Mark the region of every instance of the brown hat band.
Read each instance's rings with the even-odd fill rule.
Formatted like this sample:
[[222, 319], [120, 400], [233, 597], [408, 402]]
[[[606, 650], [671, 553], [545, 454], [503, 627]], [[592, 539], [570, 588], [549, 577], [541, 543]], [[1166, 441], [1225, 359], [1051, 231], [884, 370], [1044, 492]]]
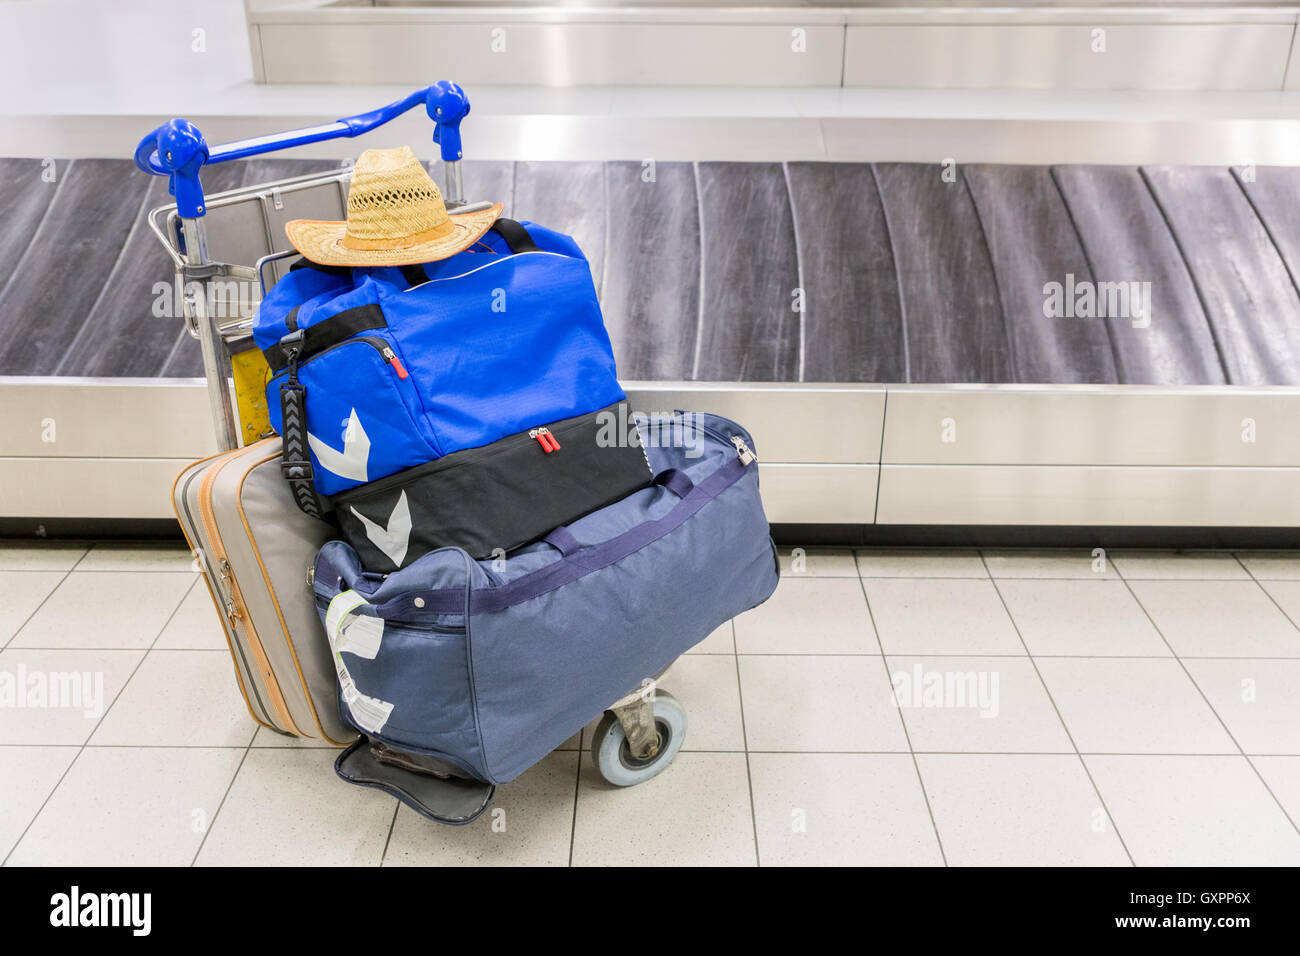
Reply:
[[355, 250], [369, 250], [402, 249], [445, 236], [455, 231], [456, 223], [449, 218], [431, 228], [411, 235], [394, 238], [368, 239], [356, 237], [346, 232], [341, 241], [342, 246]]

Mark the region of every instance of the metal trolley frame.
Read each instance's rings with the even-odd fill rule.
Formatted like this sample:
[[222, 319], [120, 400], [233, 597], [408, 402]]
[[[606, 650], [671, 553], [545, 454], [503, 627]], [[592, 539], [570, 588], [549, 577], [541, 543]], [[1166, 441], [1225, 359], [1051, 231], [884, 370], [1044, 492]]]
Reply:
[[[295, 218], [344, 219], [350, 170], [303, 176], [205, 196], [200, 178], [203, 167], [332, 139], [355, 137], [374, 130], [421, 104], [434, 124], [433, 141], [439, 145], [445, 172], [444, 199], [449, 210], [467, 212], [490, 205], [465, 201], [461, 161], [463, 157], [460, 123], [471, 111], [467, 96], [456, 83], [441, 81], [378, 109], [325, 124], [210, 146], [194, 124], [178, 117], [160, 126], [143, 137], [133, 154], [136, 165], [147, 174], [169, 177], [169, 191], [177, 201], [150, 211], [147, 222], [173, 262], [187, 329], [200, 342], [212, 421], [219, 450], [231, 450], [262, 436], [262, 424], [239, 417], [229, 384], [232, 358], [250, 350], [253, 312], [265, 292], [287, 269], [286, 260], [297, 255], [284, 236], [283, 223]], [[656, 687], [658, 678], [610, 705], [593, 736], [592, 754], [597, 767], [608, 782], [621, 786], [642, 782], [662, 770], [674, 758], [686, 729], [686, 714], [676, 699]], [[261, 380], [244, 384], [247, 394], [260, 393]], [[235, 375], [236, 394], [241, 391], [240, 376]]]
[[169, 190], [177, 202], [151, 210], [147, 222], [173, 261], [187, 330], [199, 340], [218, 447], [227, 451], [244, 443], [228, 383], [231, 356], [250, 340], [252, 313], [265, 290], [282, 274], [284, 260], [296, 255], [283, 235], [283, 223], [294, 218], [344, 218], [348, 171], [311, 175], [229, 191], [205, 198], [200, 173], [207, 166], [328, 140], [363, 135], [422, 104], [434, 125], [433, 141], [439, 145], [445, 171], [444, 197], [448, 208], [463, 212], [487, 205], [466, 203], [460, 163], [463, 155], [460, 124], [470, 110], [468, 98], [457, 84], [443, 80], [380, 108], [325, 124], [210, 146], [194, 123], [175, 118], [145, 135], [134, 152], [135, 164], [145, 173], [169, 177]]

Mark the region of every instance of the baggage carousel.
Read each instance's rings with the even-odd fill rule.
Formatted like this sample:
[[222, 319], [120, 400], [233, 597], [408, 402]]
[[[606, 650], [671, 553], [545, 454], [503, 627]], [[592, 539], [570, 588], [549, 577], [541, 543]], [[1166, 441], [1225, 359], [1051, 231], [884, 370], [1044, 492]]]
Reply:
[[[588, 255], [623, 378], [640, 409], [689, 407], [726, 413], [752, 426], [764, 463], [764, 494], [772, 521], [840, 540], [987, 540], [990, 528], [1039, 528], [1045, 541], [1069, 527], [1086, 536], [1102, 529], [1295, 529], [1300, 521], [1300, 169], [1275, 167], [967, 165], [807, 162], [467, 162], [471, 198], [503, 201], [508, 214], [572, 233]], [[167, 486], [182, 464], [213, 449], [198, 346], [176, 316], [170, 264], [146, 223], [148, 210], [168, 203], [165, 180], [143, 176], [126, 160], [55, 160], [53, 183], [43, 184], [41, 159], [0, 159], [0, 393], [10, 427], [0, 430], [0, 528], [19, 534], [81, 527], [87, 519], [116, 519], [128, 527], [169, 516]], [[336, 161], [266, 159], [227, 163], [204, 171], [207, 195], [340, 168]]]

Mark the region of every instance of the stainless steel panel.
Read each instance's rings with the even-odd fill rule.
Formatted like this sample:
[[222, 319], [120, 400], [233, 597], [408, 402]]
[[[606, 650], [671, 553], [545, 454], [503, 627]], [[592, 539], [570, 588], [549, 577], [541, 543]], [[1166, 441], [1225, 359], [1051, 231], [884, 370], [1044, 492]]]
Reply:
[[[1288, 60], [1293, 29], [1292, 23], [1138, 24], [1115, 22], [1100, 10], [1092, 24], [1015, 23], [954, 25], [849, 25], [846, 33], [844, 85], [866, 87], [1205, 90], [1281, 90]], [[1093, 52], [1094, 30], [1104, 30], [1105, 52]]]
[[[681, 408], [716, 412], [738, 420], [753, 432], [761, 459], [763, 495], [772, 522], [830, 523], [1300, 526], [1300, 467], [1222, 467], [1226, 465], [1300, 466], [1299, 389], [1169, 389], [1130, 387], [890, 387], [866, 386], [676, 383], [628, 383], [629, 399], [637, 410], [652, 412]], [[0, 437], [0, 515], [44, 517], [168, 517], [170, 480], [185, 462], [212, 451], [203, 383], [196, 380], [44, 380], [0, 379], [0, 405], [14, 411]], [[942, 443], [939, 430], [943, 417], [955, 418], [958, 442]], [[1243, 417], [1255, 419], [1256, 443], [1240, 442]], [[42, 418], [55, 418], [56, 442], [41, 442]], [[883, 434], [886, 463], [879, 475], [880, 507], [876, 515], [877, 464]]]
[[[1256, 94], [1236, 107], [1246, 118], [1222, 119], [1223, 107], [1202, 119], [1185, 119], [1186, 102], [1146, 101], [1145, 107], [1126, 109], [1124, 100], [1110, 98], [1082, 108], [1075, 96], [1057, 95], [1033, 108], [1015, 100], [1024, 93], [990, 94], [991, 99], [956, 100], [937, 116], [910, 117], [936, 111], [934, 101], [915, 102], [916, 91], [879, 91], [884, 108], [904, 115], [879, 115], [870, 107], [863, 116], [834, 104], [875, 90], [832, 91], [829, 107], [823, 91], [807, 90], [808, 99], [776, 99], [772, 116], [752, 116], [752, 102], [736, 103], [730, 96], [750, 96], [747, 91], [727, 91], [712, 117], [696, 115], [690, 105], [663, 107], [677, 115], [641, 115], [627, 99], [618, 100], [614, 114], [589, 115], [561, 103], [541, 119], [502, 107], [495, 113], [476, 110], [464, 133], [475, 158], [574, 161], [617, 159], [671, 161], [872, 161], [937, 163], [946, 156], [964, 163], [1081, 163], [1106, 164], [1295, 165], [1300, 151], [1300, 122], [1277, 115], [1284, 107], [1261, 103]], [[129, 156], [140, 136], [141, 118], [70, 114], [54, 116], [15, 115], [0, 123], [0, 155], [38, 157]], [[379, 130], [357, 138], [328, 141], [295, 149], [293, 156], [337, 160], [356, 157], [363, 149], [407, 142], [425, 159], [434, 156], [427, 116], [414, 110]], [[334, 115], [306, 110], [272, 115], [202, 117], [204, 136], [215, 143], [334, 119]], [[962, 110], [992, 118], [955, 119], [951, 111]], [[684, 89], [693, 103], [718, 101]], [[466, 180], [472, 198], [476, 183]]]
[[0, 488], [5, 489], [0, 511], [2, 517], [170, 518], [174, 516], [171, 506], [170, 488], [177, 474], [190, 463], [188, 459], [128, 458], [0, 458]]
[[1213, 468], [938, 465], [882, 465], [876, 523], [881, 524], [1252, 527], [1300, 527], [1300, 468]]
[[[829, 117], [820, 121], [825, 158], [834, 161], [938, 162], [949, 156], [963, 163], [1074, 164], [1122, 164], [1179, 163], [1209, 165], [1238, 165], [1249, 162], [1265, 165], [1295, 165], [1300, 145], [1300, 123], [1287, 119], [1225, 119], [1183, 120], [1148, 117], [1126, 120], [1072, 116], [1062, 100], [1059, 111], [1063, 118], [1012, 119]], [[732, 135], [733, 152], [750, 147], [749, 130], [716, 127], [717, 142], [702, 129], [694, 143], [717, 154], [726, 135]], [[998, 94], [1003, 103], [1016, 93]]]
[[774, 523], [833, 523], [866, 524], [875, 521], [876, 495], [879, 465], [835, 465], [791, 464], [763, 462], [760, 473], [761, 494], [768, 520]]
[[[0, 378], [0, 407], [6, 412], [0, 433], [0, 456], [52, 458], [161, 458], [196, 459], [217, 451], [209, 422], [205, 384], [201, 380], [29, 378]], [[8, 513], [8, 486], [0, 512]]]
[[[839, 85], [843, 28], [837, 25], [751, 23], [732, 15], [726, 23], [667, 23], [655, 22], [559, 23], [526, 22], [511, 12], [504, 16], [473, 23], [449, 22], [435, 15], [382, 22], [260, 24], [259, 34], [267, 83], [428, 83], [431, 76], [454, 76], [462, 85], [483, 84], [562, 86], [609, 85], [798, 87]], [[806, 52], [794, 52], [792, 33], [796, 28], [804, 31]]]
[[[11, 411], [6, 428], [0, 430], [0, 455], [47, 457], [200, 457], [213, 452], [203, 381], [168, 379], [97, 379], [0, 377], [0, 405]], [[740, 421], [753, 435], [764, 461], [803, 462], [873, 463], [879, 460], [886, 389], [873, 385], [801, 385], [668, 382], [662, 383], [629, 382], [624, 385], [634, 409], [650, 413], [680, 409], [714, 412]], [[56, 442], [41, 441], [44, 418], [54, 418]]]
[[878, 463], [884, 416], [885, 388], [871, 385], [804, 385], [704, 383], [651, 383], [631, 382], [624, 387], [635, 410], [649, 412], [681, 409], [716, 413], [737, 421], [753, 434], [760, 459], [765, 463]]
[[1136, 386], [1012, 386], [890, 386], [882, 458], [886, 464], [998, 464], [1231, 466], [1300, 466], [1300, 388], [1259, 389], [1220, 387], [1173, 389]]

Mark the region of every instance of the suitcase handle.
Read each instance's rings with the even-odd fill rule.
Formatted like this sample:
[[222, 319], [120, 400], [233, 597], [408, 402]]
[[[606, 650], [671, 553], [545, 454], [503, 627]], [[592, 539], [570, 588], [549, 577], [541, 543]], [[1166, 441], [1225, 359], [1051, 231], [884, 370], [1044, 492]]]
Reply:
[[143, 136], [134, 153], [134, 161], [140, 170], [151, 175], [170, 176], [169, 192], [176, 198], [179, 217], [188, 219], [201, 218], [206, 212], [199, 172], [203, 166], [343, 137], [351, 138], [368, 132], [422, 104], [435, 125], [433, 138], [445, 163], [458, 163], [462, 157], [461, 122], [471, 109], [468, 98], [457, 84], [444, 80], [412, 93], [404, 98], [371, 111], [340, 119], [332, 123], [250, 138], [210, 147], [196, 125], [182, 118], [172, 119]]

